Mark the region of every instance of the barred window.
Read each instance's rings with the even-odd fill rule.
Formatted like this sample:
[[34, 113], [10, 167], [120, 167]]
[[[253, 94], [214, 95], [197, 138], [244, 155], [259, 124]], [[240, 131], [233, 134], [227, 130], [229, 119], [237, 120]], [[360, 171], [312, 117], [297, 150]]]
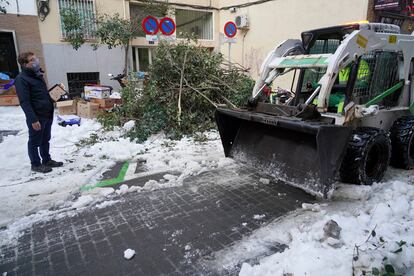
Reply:
[[[96, 24], [94, 0], [58, 0], [59, 6], [59, 11], [61, 16], [63, 10], [70, 8], [76, 10], [80, 17], [82, 21], [84, 36], [87, 39], [94, 39], [94, 33], [96, 29]], [[68, 37], [64, 28], [62, 17], [61, 18], [61, 29], [62, 37], [65, 38]]]
[[[364, 104], [370, 100], [384, 92], [395, 85], [399, 82], [398, 67], [398, 61], [401, 54], [395, 52], [379, 51], [374, 51], [361, 56], [358, 73], [352, 96], [354, 101], [359, 104]], [[384, 106], [393, 106], [397, 104], [398, 98], [401, 92], [397, 92], [385, 98], [380, 104]]]
[[130, 17], [132, 22], [136, 22], [137, 26], [138, 26], [137, 37], [145, 37], [146, 35], [141, 26], [141, 23], [144, 18], [149, 15], [153, 16], [160, 19], [165, 16], [165, 14], [161, 9], [153, 8], [146, 6], [138, 4], [132, 3], [130, 1]]
[[192, 10], [176, 9], [175, 16], [176, 14], [177, 36], [179, 38], [184, 38], [186, 34], [194, 34], [198, 39], [213, 40], [213, 13], [211, 12]]

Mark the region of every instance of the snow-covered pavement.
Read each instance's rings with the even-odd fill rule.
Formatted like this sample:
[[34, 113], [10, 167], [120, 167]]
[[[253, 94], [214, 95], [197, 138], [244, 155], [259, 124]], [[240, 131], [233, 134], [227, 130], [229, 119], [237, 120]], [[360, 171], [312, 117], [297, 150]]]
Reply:
[[[177, 177], [166, 177], [167, 181], [160, 183], [152, 181], [146, 186], [151, 189], [180, 185], [186, 176], [198, 174], [206, 170], [232, 164], [231, 160], [224, 158], [221, 145], [217, 133], [207, 134], [207, 142], [198, 143], [191, 139], [184, 138], [180, 141], [172, 141], [165, 139], [160, 135], [152, 137], [144, 144], [137, 144], [124, 137], [125, 129], [119, 128], [110, 132], [103, 132], [101, 125], [94, 120], [83, 119], [80, 127], [76, 126], [60, 127], [55, 121], [52, 129], [51, 152], [52, 156], [55, 160], [64, 161], [64, 167], [55, 169], [51, 173], [45, 174], [31, 173], [29, 160], [27, 154], [27, 128], [23, 112], [19, 107], [0, 107], [0, 130], [16, 130], [20, 132], [15, 136], [6, 136], [0, 146], [0, 202], [0, 226], [4, 226], [15, 222], [25, 215], [53, 207], [60, 206], [83, 205], [102, 198], [113, 192], [112, 187], [104, 190], [82, 192], [80, 199], [73, 204], [72, 200], [79, 195], [81, 186], [95, 183], [101, 178], [103, 173], [119, 161], [134, 160], [146, 160], [146, 171], [176, 171], [182, 173]], [[130, 127], [131, 122], [126, 124], [125, 128]]]
[[[370, 186], [361, 186], [341, 184], [335, 192], [332, 201], [311, 205], [304, 204], [302, 210], [298, 210], [287, 216], [283, 217], [260, 229], [234, 246], [216, 254], [216, 265], [222, 267], [231, 267], [245, 260], [249, 260], [263, 254], [271, 244], [278, 243], [287, 245], [288, 249], [281, 253], [277, 253], [260, 259], [258, 263], [243, 263], [239, 274], [243, 276], [265, 275], [381, 275], [392, 266], [398, 275], [414, 275], [414, 179], [413, 172], [390, 169], [387, 174], [384, 182]], [[334, 239], [326, 235], [324, 231], [325, 224], [333, 219], [341, 229], [340, 239]], [[382, 274], [375, 274], [377, 270]]]
[[[361, 186], [340, 184], [332, 200], [314, 205], [304, 204], [302, 209], [278, 219], [247, 236], [230, 248], [216, 253], [214, 265], [218, 267], [233, 267], [241, 264], [240, 275], [353, 275], [360, 275], [365, 271], [377, 276], [376, 271], [395, 269], [397, 274], [414, 275], [414, 172], [391, 169], [386, 174], [385, 180], [372, 186]], [[0, 144], [0, 226], [21, 230], [23, 226], [40, 219], [52, 211], [45, 211], [53, 207], [77, 209], [97, 201], [105, 200], [107, 196], [115, 192], [112, 188], [81, 191], [82, 186], [95, 183], [100, 179], [103, 173], [117, 162], [129, 160], [146, 160], [145, 167], [149, 172], [172, 171], [180, 172], [178, 176], [166, 175], [163, 182], [150, 181], [143, 188], [125, 187], [119, 193], [156, 189], [181, 185], [186, 177], [219, 168], [228, 169], [236, 165], [233, 161], [223, 157], [222, 147], [217, 132], [208, 133], [206, 141], [200, 143], [188, 138], [177, 141], [171, 141], [159, 135], [150, 138], [146, 143], [137, 144], [124, 138], [125, 129], [131, 127], [132, 122], [111, 132], [104, 132], [95, 120], [83, 120], [80, 127], [61, 127], [54, 123], [52, 131], [51, 151], [54, 159], [65, 161], [65, 166], [45, 175], [31, 173], [26, 151], [27, 135], [24, 115], [19, 107], [0, 107], [0, 130], [19, 130], [16, 136], [6, 136]], [[335, 221], [341, 229], [339, 238], [333, 238], [323, 229], [329, 220]], [[272, 243], [285, 244], [289, 247], [282, 252], [265, 257], [263, 253]], [[268, 179], [257, 179], [264, 184]], [[7, 236], [19, 234], [12, 231]]]

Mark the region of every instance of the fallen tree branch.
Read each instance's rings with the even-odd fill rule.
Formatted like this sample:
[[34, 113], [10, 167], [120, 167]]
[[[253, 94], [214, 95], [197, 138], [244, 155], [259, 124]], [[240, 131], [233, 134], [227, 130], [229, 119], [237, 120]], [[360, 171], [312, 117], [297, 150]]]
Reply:
[[239, 93], [238, 91], [231, 87], [229, 85], [219, 78], [213, 75], [209, 75], [212, 77], [222, 84], [223, 85], [227, 87], [229, 89], [235, 93]]
[[195, 88], [190, 85], [189, 84], [186, 78], [184, 78], [184, 80], [186, 84], [186, 86], [190, 88], [191, 89], [196, 92], [203, 97], [211, 104], [216, 108], [217, 108], [217, 104], [216, 104], [212, 101], [200, 91], [199, 90]]
[[179, 89], [178, 102], [178, 109], [177, 120], [179, 125], [181, 125], [181, 115], [182, 111], [181, 106], [181, 100], [182, 90], [184, 75], [186, 61], [188, 52], [186, 51], [184, 56], [183, 65], [181, 71], [180, 85]]

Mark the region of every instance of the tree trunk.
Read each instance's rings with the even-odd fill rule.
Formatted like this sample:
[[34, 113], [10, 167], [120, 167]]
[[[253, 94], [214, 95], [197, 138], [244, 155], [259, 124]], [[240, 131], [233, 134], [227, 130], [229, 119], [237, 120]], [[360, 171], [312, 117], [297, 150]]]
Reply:
[[128, 59], [129, 45], [130, 47], [129, 43], [124, 47], [125, 49], [125, 54], [124, 67], [123, 74], [126, 75], [127, 75], [128, 61]]

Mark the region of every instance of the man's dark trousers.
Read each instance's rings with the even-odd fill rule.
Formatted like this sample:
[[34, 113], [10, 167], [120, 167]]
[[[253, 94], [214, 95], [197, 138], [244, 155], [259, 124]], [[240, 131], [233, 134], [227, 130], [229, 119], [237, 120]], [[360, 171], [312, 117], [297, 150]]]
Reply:
[[[37, 166], [41, 165], [39, 154], [39, 149], [44, 164], [51, 159], [49, 153], [49, 142], [51, 135], [51, 127], [53, 119], [54, 106], [47, 89], [47, 87], [41, 72], [35, 72], [25, 67], [22, 67], [22, 72], [15, 78], [16, 91], [19, 98], [21, 108], [22, 108], [26, 116], [26, 120], [29, 132], [28, 151], [29, 156], [32, 166]], [[33, 129], [33, 124], [37, 122], [41, 123], [41, 129], [37, 131]]]
[[[51, 129], [53, 121], [53, 116], [51, 119], [47, 118], [38, 118], [41, 125], [41, 130], [38, 131], [34, 130], [30, 122], [27, 122], [29, 132], [28, 151], [30, 160], [32, 166], [37, 166], [41, 165], [41, 158], [43, 163], [45, 163], [51, 160], [51, 155], [50, 157], [49, 150], [50, 146], [49, 142], [51, 138]], [[40, 151], [40, 157], [38, 156]]]

